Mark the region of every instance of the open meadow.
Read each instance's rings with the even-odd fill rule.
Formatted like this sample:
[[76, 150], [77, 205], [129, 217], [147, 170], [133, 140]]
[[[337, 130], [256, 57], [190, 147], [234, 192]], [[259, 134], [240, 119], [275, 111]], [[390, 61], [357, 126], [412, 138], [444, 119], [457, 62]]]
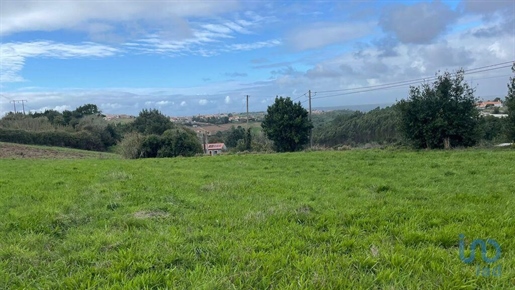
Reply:
[[[134, 160], [86, 158], [82, 159], [44, 159], [10, 158], [0, 160], [0, 289], [344, 289], [514, 289], [515, 283], [515, 150], [394, 151], [382, 149], [274, 154]], [[484, 257], [478, 245], [474, 261], [466, 263], [460, 257], [460, 234], [464, 235], [464, 258], [471, 255], [470, 247], [475, 239], [485, 240], [488, 251]]]

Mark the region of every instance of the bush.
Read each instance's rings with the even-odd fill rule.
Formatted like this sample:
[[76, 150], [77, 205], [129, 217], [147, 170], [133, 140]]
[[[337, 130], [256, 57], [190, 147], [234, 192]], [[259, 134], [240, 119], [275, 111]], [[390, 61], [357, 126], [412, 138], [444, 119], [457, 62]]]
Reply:
[[144, 136], [138, 133], [132, 133], [126, 134], [123, 140], [119, 144], [119, 152], [123, 157], [132, 159], [139, 158], [147, 158], [180, 157], [178, 156], [189, 157], [194, 156], [197, 154], [203, 153], [202, 146], [199, 141], [194, 132], [188, 129], [181, 128], [167, 130], [162, 136], [153, 134], [148, 136]]
[[144, 140], [144, 136], [136, 132], [132, 132], [126, 134], [122, 140], [118, 145], [117, 149], [119, 154], [128, 159], [136, 159], [141, 157], [141, 148]]
[[101, 140], [97, 137], [88, 132], [83, 131], [72, 133], [60, 131], [33, 132], [22, 130], [13, 130], [0, 128], [0, 141], [23, 144], [51, 146], [66, 147], [78, 149], [99, 151], [103, 151], [106, 149]]
[[154, 158], [158, 156], [158, 152], [163, 146], [163, 141], [161, 137], [157, 135], [150, 135], [146, 137], [145, 137], [141, 145], [141, 156], [144, 158]]

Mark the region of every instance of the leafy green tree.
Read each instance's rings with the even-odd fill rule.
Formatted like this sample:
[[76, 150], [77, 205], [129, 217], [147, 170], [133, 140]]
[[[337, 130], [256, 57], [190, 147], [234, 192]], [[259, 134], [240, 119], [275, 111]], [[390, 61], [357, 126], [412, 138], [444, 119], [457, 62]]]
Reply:
[[243, 140], [245, 137], [245, 130], [240, 126], [239, 125], [236, 129], [233, 125], [226, 138], [226, 142], [225, 143], [227, 147], [232, 148], [237, 147], [239, 140]]
[[301, 106], [300, 102], [294, 104], [290, 98], [277, 97], [274, 104], [268, 107], [267, 112], [261, 125], [264, 133], [270, 140], [274, 141], [274, 146], [277, 151], [282, 152], [289, 152], [301, 150], [305, 144], [307, 144], [309, 140], [309, 134], [313, 126], [308, 117], [308, 112]]
[[67, 125], [72, 125], [73, 127], [78, 124], [78, 120], [74, 117], [72, 111], [66, 110], [65, 109], [62, 113], [63, 118], [64, 120], [64, 124]]
[[141, 154], [143, 158], [154, 158], [158, 156], [159, 149], [160, 150], [163, 146], [163, 141], [161, 137], [157, 135], [153, 134], [146, 136], [141, 145]]
[[73, 115], [79, 118], [83, 116], [92, 115], [97, 115], [101, 113], [101, 112], [96, 105], [92, 104], [87, 104], [77, 108], [71, 113], [75, 114]]
[[186, 128], [168, 129], [162, 136], [162, 146], [158, 153], [157, 157], [176, 157], [178, 156], [189, 157], [203, 152], [202, 146], [195, 132]]
[[510, 80], [508, 84], [508, 94], [505, 100], [505, 104], [508, 109], [508, 117], [506, 123], [507, 135], [509, 139], [513, 142], [515, 142], [515, 62], [512, 66], [512, 71], [514, 75], [514, 76], [510, 77]]
[[464, 81], [464, 71], [459, 69], [454, 76], [447, 72], [442, 75], [438, 75], [436, 80], [432, 83], [410, 88], [410, 96], [408, 100], [402, 100], [397, 104], [400, 111], [400, 124], [403, 135], [417, 148], [448, 148], [452, 146], [472, 146], [478, 141], [478, 126], [479, 113], [475, 106], [477, 100], [474, 96], [473, 91]]
[[159, 135], [163, 134], [167, 130], [172, 129], [174, 126], [168, 117], [164, 116], [161, 112], [156, 109], [146, 110], [148, 109], [143, 109], [139, 114], [132, 124], [133, 129], [136, 131], [146, 135], [154, 134]]

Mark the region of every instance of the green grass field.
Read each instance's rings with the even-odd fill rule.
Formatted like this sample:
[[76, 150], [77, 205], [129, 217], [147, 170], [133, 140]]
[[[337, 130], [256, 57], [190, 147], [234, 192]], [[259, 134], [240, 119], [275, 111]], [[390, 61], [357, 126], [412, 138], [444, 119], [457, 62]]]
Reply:
[[[314, 152], [287, 154], [248, 155], [142, 160], [92, 159], [70, 160], [45, 160], [5, 159], [0, 161], [0, 289], [333, 289], [514, 289], [515, 283], [515, 151], [466, 150], [417, 152], [352, 150], [339, 152]], [[478, 247], [473, 264], [465, 264], [459, 257], [459, 234], [465, 234], [466, 257], [470, 255], [470, 245], [474, 239], [495, 239], [503, 250], [500, 259], [492, 263], [484, 262]], [[495, 256], [495, 247], [488, 246], [488, 257]], [[496, 269], [487, 276], [487, 269]]]

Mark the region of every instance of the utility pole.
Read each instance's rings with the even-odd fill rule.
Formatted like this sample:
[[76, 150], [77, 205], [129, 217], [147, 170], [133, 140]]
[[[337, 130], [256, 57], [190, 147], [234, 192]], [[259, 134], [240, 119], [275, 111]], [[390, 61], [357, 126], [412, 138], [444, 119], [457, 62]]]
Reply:
[[16, 103], [21, 103], [22, 105], [22, 110], [24, 115], [25, 115], [24, 102], [27, 102], [27, 100], [13, 100], [9, 102], [13, 103], [14, 113], [16, 114], [17, 112], [16, 107]]
[[25, 116], [24, 103], [25, 101], [26, 103], [26, 100], [22, 100], [20, 101], [22, 104], [23, 113]]
[[249, 95], [246, 95], [246, 101], [247, 117], [247, 131], [249, 127], [249, 110], [248, 103]]
[[[308, 91], [309, 105], [309, 117], [310, 123], [312, 120], [312, 115], [311, 98], [311, 90]], [[313, 146], [312, 133], [312, 127], [310, 130], [310, 148], [314, 147]]]

